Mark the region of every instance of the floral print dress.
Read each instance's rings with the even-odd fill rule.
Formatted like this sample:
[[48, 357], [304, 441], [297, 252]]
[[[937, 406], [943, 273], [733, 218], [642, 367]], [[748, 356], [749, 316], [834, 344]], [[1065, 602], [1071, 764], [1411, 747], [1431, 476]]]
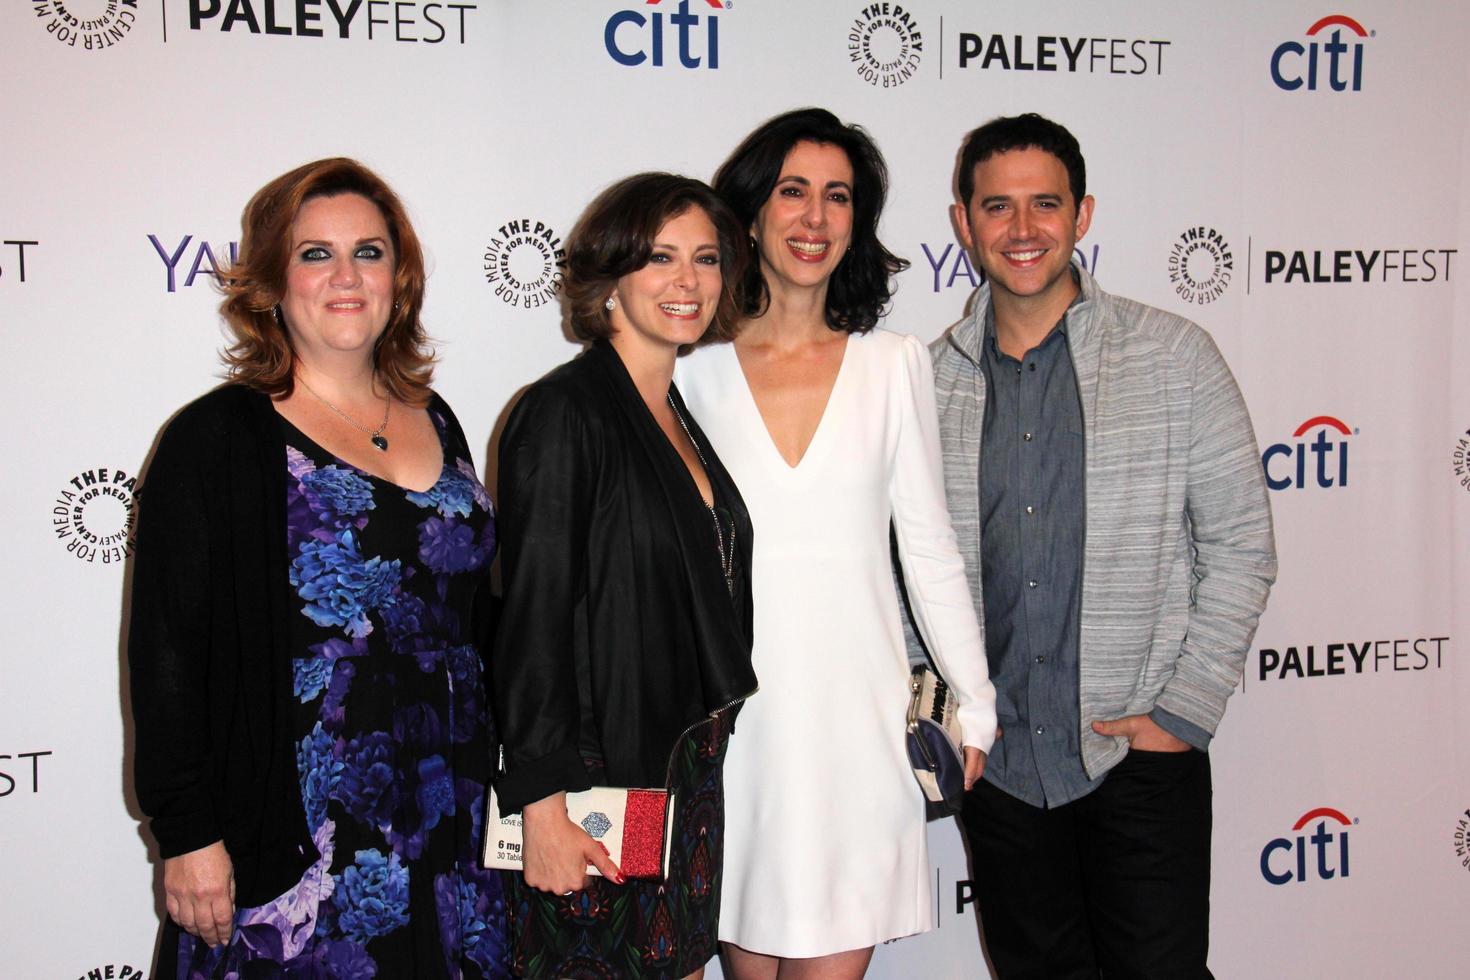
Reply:
[[476, 861], [490, 760], [487, 708], [479, 651], [471, 644], [470, 608], [496, 549], [492, 505], [469, 462], [450, 448], [444, 420], [430, 411], [446, 453], [438, 482], [424, 492], [408, 491], [336, 459], [283, 419], [286, 444], [289, 581], [301, 615], [292, 625], [300, 656], [294, 662], [299, 772], [308, 825], [321, 856], [295, 887], [267, 905], [237, 910], [233, 939], [214, 951], [189, 934], [180, 936], [178, 976], [190, 978], [321, 978], [365, 980], [502, 978], [507, 974], [506, 913], [499, 877], [480, 869]]

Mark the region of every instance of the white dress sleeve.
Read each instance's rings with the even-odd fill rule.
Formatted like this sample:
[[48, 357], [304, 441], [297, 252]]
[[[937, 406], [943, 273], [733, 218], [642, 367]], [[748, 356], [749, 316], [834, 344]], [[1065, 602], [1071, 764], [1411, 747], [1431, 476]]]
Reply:
[[932, 370], [928, 351], [916, 337], [903, 336], [896, 409], [901, 415], [890, 485], [890, 496], [899, 557], [914, 619], [940, 673], [956, 696], [964, 744], [988, 752], [994, 742], [997, 723], [994, 688], [990, 681], [983, 639], [946, 503]]

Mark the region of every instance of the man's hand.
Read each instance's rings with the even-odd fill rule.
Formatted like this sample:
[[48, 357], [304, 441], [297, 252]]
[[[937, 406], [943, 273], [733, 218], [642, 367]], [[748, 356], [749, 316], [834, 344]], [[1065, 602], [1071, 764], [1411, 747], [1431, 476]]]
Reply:
[[232, 861], [222, 841], [217, 842], [188, 853], [165, 859], [163, 880], [168, 914], [183, 930], [200, 938], [212, 947], [228, 942], [232, 933], [235, 891]]
[[1147, 715], [1132, 715], [1109, 721], [1094, 721], [1092, 727], [1096, 733], [1107, 736], [1122, 736], [1128, 739], [1130, 747], [1143, 751], [1184, 753], [1192, 748], [1189, 744], [1161, 728]]
[[976, 747], [967, 745], [963, 747], [964, 761], [964, 790], [969, 791], [983, 774], [987, 758], [986, 753]]

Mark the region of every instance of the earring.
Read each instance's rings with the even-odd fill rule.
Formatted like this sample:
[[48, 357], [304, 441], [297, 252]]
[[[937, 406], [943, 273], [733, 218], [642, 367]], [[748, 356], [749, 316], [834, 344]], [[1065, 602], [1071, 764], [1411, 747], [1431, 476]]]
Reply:
[[285, 325], [282, 309], [279, 303], [274, 306], [272, 311], [278, 326], [284, 329]]
[[615, 297], [609, 296], [604, 304], [604, 308], [609, 312], [615, 309], [616, 305]]

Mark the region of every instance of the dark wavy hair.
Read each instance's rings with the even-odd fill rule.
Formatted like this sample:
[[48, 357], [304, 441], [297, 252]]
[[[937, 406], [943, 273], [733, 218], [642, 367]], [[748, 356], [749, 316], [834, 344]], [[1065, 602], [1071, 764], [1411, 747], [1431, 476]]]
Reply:
[[716, 232], [721, 266], [722, 290], [713, 319], [698, 344], [731, 340], [742, 308], [739, 286], [747, 261], [746, 233], [730, 209], [704, 182], [688, 177], [660, 172], [646, 172], [627, 177], [609, 186], [591, 203], [569, 235], [566, 253], [567, 270], [564, 291], [569, 303], [571, 332], [579, 341], [610, 338], [614, 332], [605, 303], [619, 279], [647, 265], [659, 232], [666, 223], [696, 207], [708, 216]]
[[225, 298], [220, 308], [235, 340], [222, 353], [230, 379], [278, 398], [292, 393], [294, 353], [288, 333], [275, 312], [286, 290], [287, 271], [292, 253], [291, 228], [302, 206], [309, 200], [355, 193], [372, 202], [381, 211], [391, 239], [395, 258], [392, 307], [386, 327], [373, 352], [377, 377], [392, 396], [413, 406], [427, 403], [435, 358], [419, 317], [424, 295], [425, 275], [422, 249], [402, 202], [381, 177], [362, 164], [349, 158], [329, 158], [308, 163], [270, 181], [251, 198], [242, 215], [242, 234], [237, 261], [219, 271], [218, 281]]
[[1086, 194], [1086, 175], [1085, 164], [1078, 141], [1065, 127], [1036, 113], [1026, 113], [1018, 116], [995, 118], [975, 129], [967, 136], [960, 155], [956, 184], [961, 202], [967, 209], [973, 196], [976, 166], [996, 154], [1016, 150], [1035, 148], [1057, 157], [1067, 170], [1074, 206], [1079, 205]]
[[[892, 254], [877, 237], [877, 226], [887, 195], [888, 175], [886, 165], [874, 141], [860, 126], [843, 123], [828, 110], [813, 107], [794, 110], [771, 118], [752, 131], [719, 168], [713, 182], [714, 190], [727, 202], [747, 232], [774, 190], [787, 155], [796, 144], [805, 141], [836, 146], [844, 151], [853, 169], [853, 223], [851, 248], [834, 270], [827, 289], [825, 319], [831, 330], [865, 334], [875, 327], [892, 297], [892, 277], [909, 266], [909, 262]], [[761, 316], [769, 306], [769, 290], [757, 261], [751, 261], [745, 276], [743, 313], [748, 317]]]

